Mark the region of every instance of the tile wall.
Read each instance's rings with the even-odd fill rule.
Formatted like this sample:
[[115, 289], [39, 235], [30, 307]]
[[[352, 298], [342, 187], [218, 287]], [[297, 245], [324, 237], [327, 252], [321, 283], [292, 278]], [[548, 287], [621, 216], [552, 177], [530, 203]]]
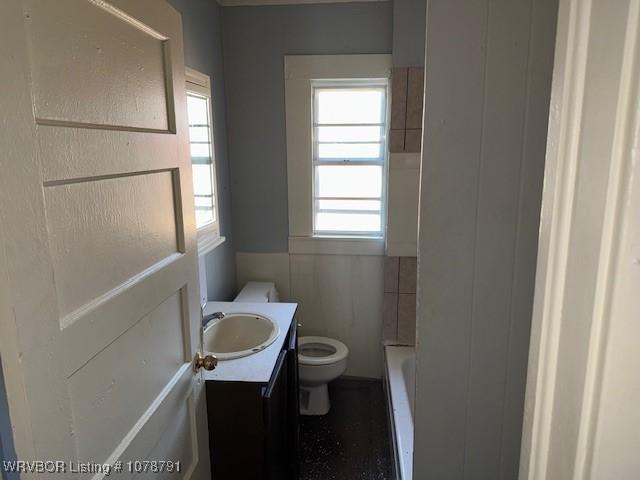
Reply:
[[421, 151], [423, 102], [424, 90], [424, 68], [420, 67], [395, 67], [392, 72], [392, 97], [390, 143], [389, 147], [391, 153], [417, 153]]
[[420, 156], [421, 149], [424, 85], [424, 68], [420, 66], [411, 67], [395, 67], [392, 72], [391, 126], [389, 147], [390, 157], [389, 189], [388, 193], [389, 205], [387, 224], [387, 241], [384, 268], [383, 330], [383, 343], [389, 345], [415, 345], [416, 331], [417, 228], [419, 192]]
[[417, 257], [400, 257], [386, 256], [384, 266], [383, 328], [383, 343], [387, 345], [415, 345], [416, 331], [416, 285], [417, 273], [416, 269]]

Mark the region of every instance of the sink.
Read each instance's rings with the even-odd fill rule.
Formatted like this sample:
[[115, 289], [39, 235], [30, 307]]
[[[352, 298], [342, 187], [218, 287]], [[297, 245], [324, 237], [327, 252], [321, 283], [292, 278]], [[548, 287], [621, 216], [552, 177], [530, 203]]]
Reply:
[[220, 360], [228, 360], [247, 356], [262, 351], [274, 342], [278, 335], [279, 331], [278, 325], [271, 319], [262, 315], [246, 313], [231, 313], [218, 320], [214, 320], [211, 325], [206, 328], [203, 334], [203, 347], [205, 352], [214, 354]]

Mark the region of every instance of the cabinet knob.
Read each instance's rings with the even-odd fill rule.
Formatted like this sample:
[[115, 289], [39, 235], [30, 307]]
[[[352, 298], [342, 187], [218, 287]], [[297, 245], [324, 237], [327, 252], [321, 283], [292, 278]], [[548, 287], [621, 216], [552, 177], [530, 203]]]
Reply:
[[203, 356], [199, 353], [197, 353], [194, 358], [193, 363], [193, 369], [197, 372], [200, 368], [204, 368], [205, 370], [210, 371], [214, 370], [217, 366], [218, 360], [214, 355], [209, 355]]

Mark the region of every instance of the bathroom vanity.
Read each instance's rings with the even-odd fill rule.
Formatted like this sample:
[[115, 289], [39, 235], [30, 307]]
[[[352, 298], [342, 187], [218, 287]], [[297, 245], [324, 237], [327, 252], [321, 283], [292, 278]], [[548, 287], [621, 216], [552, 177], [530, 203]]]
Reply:
[[266, 479], [279, 480], [296, 479], [298, 474], [299, 429], [297, 324], [294, 320], [297, 305], [285, 303], [263, 303], [209, 302], [205, 310], [206, 315], [214, 312], [235, 313], [253, 313], [269, 318], [278, 325], [278, 334], [275, 341], [262, 350], [240, 358], [219, 361], [215, 370], [205, 372], [210, 449], [212, 465], [212, 475], [215, 480], [261, 480]]

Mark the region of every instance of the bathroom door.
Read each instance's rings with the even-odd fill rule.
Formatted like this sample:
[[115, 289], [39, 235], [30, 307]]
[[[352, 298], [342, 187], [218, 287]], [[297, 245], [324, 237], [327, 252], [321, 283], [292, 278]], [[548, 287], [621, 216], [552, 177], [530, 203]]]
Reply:
[[[65, 463], [43, 468], [67, 471], [60, 478], [103, 478], [106, 463], [124, 471], [119, 477], [209, 479], [208, 438], [203, 384], [200, 374], [192, 370], [191, 361], [198, 348], [200, 320], [195, 225], [188, 146], [181, 20], [178, 13], [161, 0], [1, 0], [0, 5], [0, 173], [0, 347], [18, 458], [22, 460], [51, 460]], [[57, 474], [24, 474], [22, 478], [57, 478]], [[89, 472], [71, 474], [79, 468]]]

